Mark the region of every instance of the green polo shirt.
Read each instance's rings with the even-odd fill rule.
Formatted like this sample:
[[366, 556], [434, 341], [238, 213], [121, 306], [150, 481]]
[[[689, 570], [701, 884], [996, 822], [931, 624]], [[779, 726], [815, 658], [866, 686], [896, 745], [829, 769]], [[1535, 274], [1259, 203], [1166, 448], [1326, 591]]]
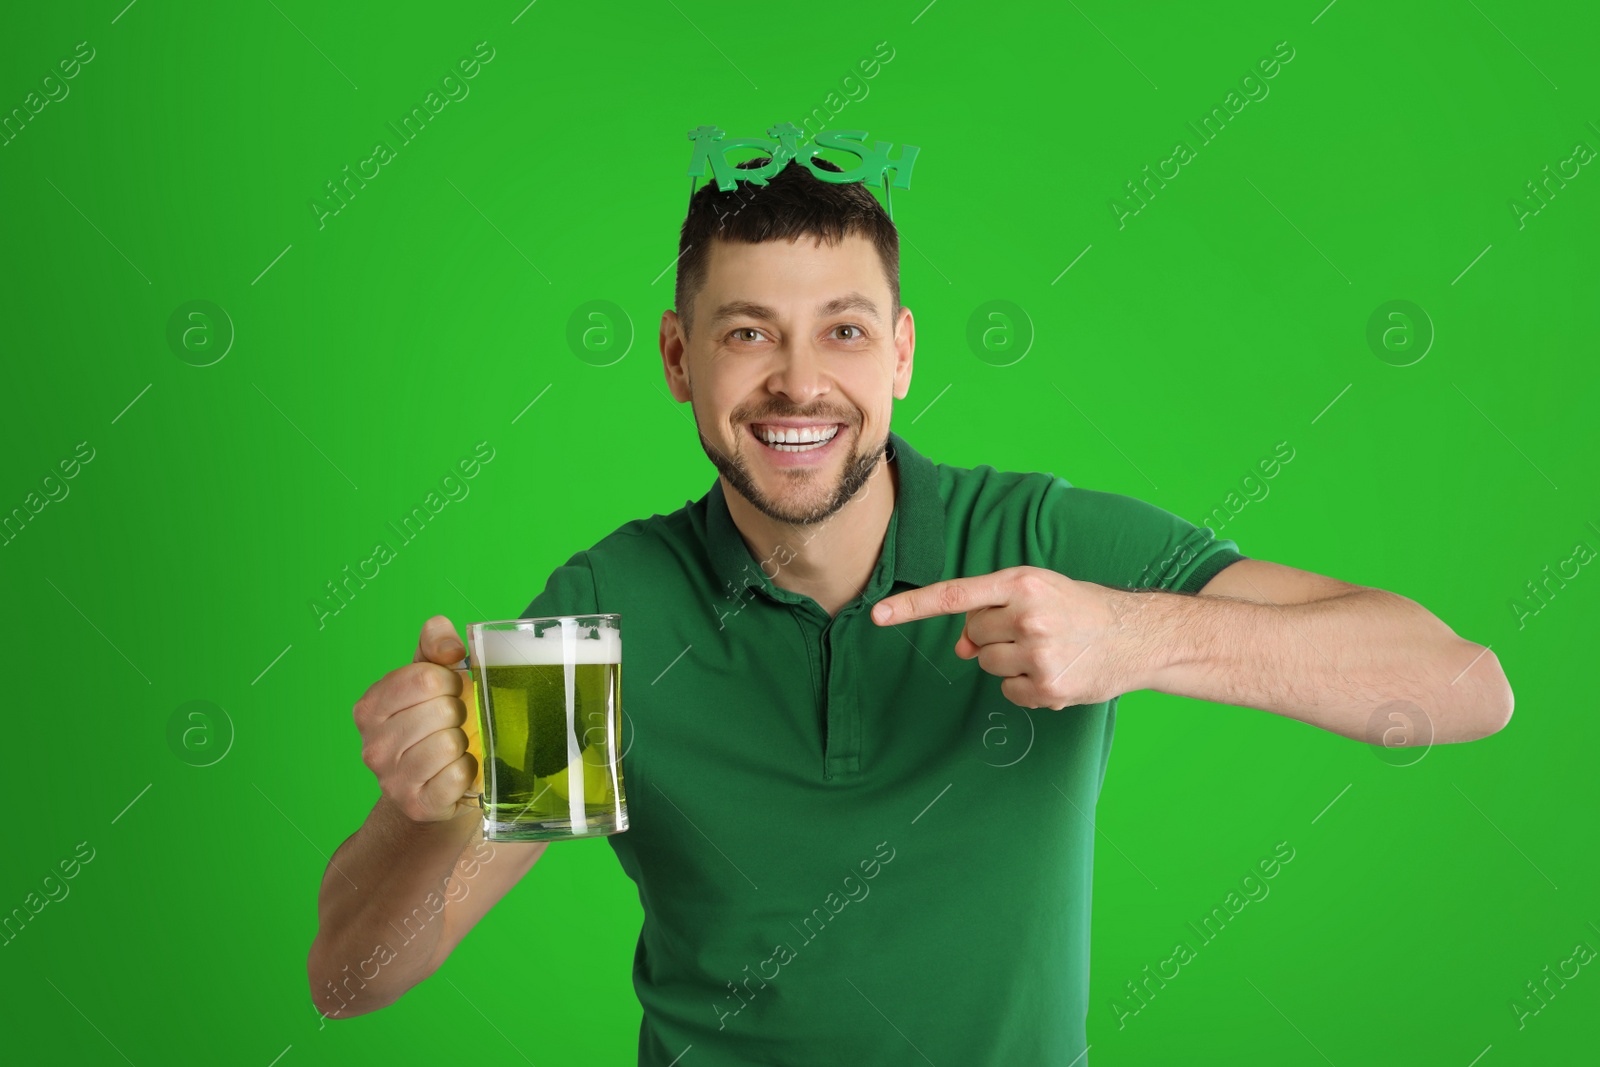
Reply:
[[1113, 735], [1116, 700], [1058, 710], [1018, 708], [1001, 694], [1001, 680], [953, 654], [965, 617], [938, 617], [885, 628], [870, 621], [870, 606], [892, 592], [1027, 563], [1102, 585], [1193, 593], [1240, 555], [1234, 543], [1134, 497], [1074, 487], [1057, 476], [935, 464], [891, 432], [889, 459], [898, 466], [899, 488], [882, 552], [864, 591], [831, 618], [813, 600], [772, 583], [783, 559], [756, 560], [731, 519], [720, 484], [675, 512], [629, 522], [558, 568], [523, 617], [615, 611], [624, 620], [624, 785], [631, 829], [608, 838], [645, 912], [632, 977], [643, 1010], [638, 1061], [643, 1067], [785, 1064], [1085, 1065], [1094, 812]]

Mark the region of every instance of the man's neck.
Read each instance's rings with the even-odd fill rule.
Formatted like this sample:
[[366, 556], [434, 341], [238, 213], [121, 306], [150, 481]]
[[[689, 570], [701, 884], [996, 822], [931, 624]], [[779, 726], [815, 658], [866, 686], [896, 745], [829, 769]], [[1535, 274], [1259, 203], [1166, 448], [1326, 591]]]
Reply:
[[831, 617], [863, 591], [880, 558], [899, 489], [898, 462], [883, 458], [867, 481], [843, 508], [818, 523], [803, 525], [785, 523], [761, 513], [723, 480], [723, 496], [735, 525], [765, 574], [779, 587], [813, 598]]

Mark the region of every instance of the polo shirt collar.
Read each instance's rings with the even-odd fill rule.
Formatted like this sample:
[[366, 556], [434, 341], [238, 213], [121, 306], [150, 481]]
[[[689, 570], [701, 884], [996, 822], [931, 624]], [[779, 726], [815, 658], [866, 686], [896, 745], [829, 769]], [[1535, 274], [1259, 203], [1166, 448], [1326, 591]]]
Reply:
[[[939, 493], [938, 475], [931, 460], [911, 448], [899, 435], [890, 430], [886, 458], [895, 465], [899, 475], [898, 492], [890, 522], [894, 581], [920, 587], [939, 580], [943, 572], [945, 552], [945, 508]], [[728, 509], [719, 477], [706, 496], [707, 520], [707, 551], [722, 587], [739, 591], [753, 585], [772, 593], [774, 586], [746, 545]]]

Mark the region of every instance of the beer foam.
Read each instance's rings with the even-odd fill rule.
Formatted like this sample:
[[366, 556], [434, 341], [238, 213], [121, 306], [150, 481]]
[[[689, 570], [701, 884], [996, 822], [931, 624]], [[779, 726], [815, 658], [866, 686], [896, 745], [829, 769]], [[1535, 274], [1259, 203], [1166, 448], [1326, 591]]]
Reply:
[[[533, 665], [564, 665], [563, 626], [548, 626], [542, 635], [530, 630], [484, 630], [479, 632], [477, 658], [479, 665], [487, 667]], [[616, 629], [600, 628], [596, 637], [586, 636], [594, 631], [593, 627], [575, 625], [571, 627], [574, 636], [572, 663], [577, 664], [606, 664], [621, 663], [620, 633]]]

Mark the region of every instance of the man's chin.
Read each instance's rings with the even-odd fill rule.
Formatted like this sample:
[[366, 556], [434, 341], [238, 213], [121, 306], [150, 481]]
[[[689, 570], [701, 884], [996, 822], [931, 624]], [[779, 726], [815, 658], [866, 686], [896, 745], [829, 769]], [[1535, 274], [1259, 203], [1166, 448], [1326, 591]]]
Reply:
[[[809, 526], [827, 521], [854, 498], [883, 454], [883, 447], [876, 449], [874, 459], [869, 461], [853, 450], [843, 453], [833, 461], [813, 467], [774, 467], [765, 462], [765, 457], [753, 456], [742, 450], [731, 458], [720, 456], [707, 446], [706, 453], [726, 482], [757, 511], [773, 520], [794, 526]], [[702, 434], [702, 445], [709, 445]]]
[[836, 475], [831, 477], [816, 469], [799, 476], [784, 472], [758, 469], [753, 471], [747, 466], [735, 471], [723, 471], [724, 475], [733, 488], [757, 511], [769, 518], [789, 525], [802, 526], [818, 523], [832, 515], [844, 502], [839, 500], [840, 480]]
[[762, 494], [762, 500], [750, 502], [759, 511], [768, 517], [789, 525], [803, 527], [820, 523], [831, 517], [842, 505], [832, 506], [834, 496], [810, 506], [796, 505], [784, 500], [774, 501]]

